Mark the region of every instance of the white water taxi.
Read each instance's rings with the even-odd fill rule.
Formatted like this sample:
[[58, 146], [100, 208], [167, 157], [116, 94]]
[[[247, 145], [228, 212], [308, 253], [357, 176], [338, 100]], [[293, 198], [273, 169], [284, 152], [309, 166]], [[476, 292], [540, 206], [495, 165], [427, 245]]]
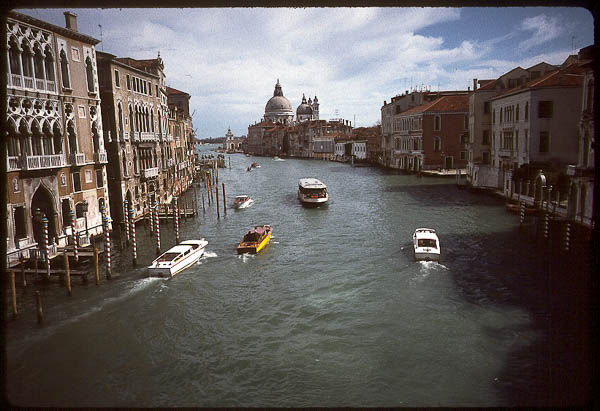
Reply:
[[255, 200], [251, 199], [248, 195], [239, 195], [235, 197], [234, 204], [234, 208], [245, 208], [250, 206], [254, 201]]
[[418, 261], [439, 261], [440, 257], [440, 246], [439, 239], [434, 229], [426, 228], [417, 228], [413, 235], [413, 239], [415, 258]]
[[172, 277], [195, 263], [203, 255], [205, 248], [208, 243], [204, 238], [200, 240], [186, 240], [173, 247], [155, 259], [147, 269], [150, 276], [165, 277]]
[[252, 254], [256, 254], [262, 250], [269, 242], [271, 237], [272, 231], [272, 227], [268, 225], [264, 225], [260, 226], [256, 226], [252, 229], [246, 232], [242, 240], [239, 244], [237, 248], [237, 253], [240, 254], [248, 253]]
[[302, 204], [307, 205], [318, 205], [325, 204], [329, 199], [329, 194], [328, 196], [326, 185], [322, 183], [322, 182], [315, 178], [303, 178], [299, 180], [298, 189], [298, 197]]

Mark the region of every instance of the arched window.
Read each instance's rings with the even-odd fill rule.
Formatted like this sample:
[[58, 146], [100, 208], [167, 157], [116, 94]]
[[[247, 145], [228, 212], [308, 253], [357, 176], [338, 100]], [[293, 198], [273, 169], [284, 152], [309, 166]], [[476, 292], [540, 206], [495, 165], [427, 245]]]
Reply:
[[69, 73], [68, 62], [66, 54], [63, 48], [60, 53], [60, 64], [63, 88], [71, 89], [70, 88], [70, 82]]
[[34, 121], [31, 125], [32, 137], [32, 143], [33, 155], [43, 155], [42, 142], [42, 135], [37, 122], [38, 121]]
[[33, 59], [32, 55], [28, 47], [24, 47], [22, 55], [22, 59], [23, 75], [27, 77], [33, 77], [33, 64], [32, 66]]
[[79, 202], [81, 203], [77, 203], [75, 209], [76, 213], [76, 218], [83, 218], [84, 216], [84, 206], [83, 202]]
[[20, 156], [21, 154], [19, 138], [18, 139], [15, 122], [9, 119], [8, 125], [7, 148], [7, 152], [8, 156]]
[[134, 114], [133, 109], [131, 105], [129, 105], [129, 118], [130, 132], [135, 132]]
[[9, 50], [9, 60], [10, 70], [13, 75], [21, 75], [20, 56], [20, 51], [19, 47], [13, 37], [9, 44], [10, 49]]
[[58, 122], [55, 122], [53, 126], [54, 153], [57, 154], [62, 154], [63, 150], [63, 144], [62, 131], [60, 127]]
[[44, 78], [44, 59], [42, 55], [41, 51], [38, 46], [35, 51], [34, 60], [34, 74], [35, 78], [39, 80], [43, 80]]
[[54, 65], [54, 61], [53, 56], [51, 51], [48, 47], [46, 50], [45, 65], [46, 74], [45, 72], [46, 80], [49, 81], [55, 81]]
[[133, 158], [134, 172], [136, 175], [139, 174], [139, 161], [138, 157], [137, 148], [134, 148], [133, 153]]
[[127, 176], [128, 175], [127, 170], [127, 163], [126, 152], [124, 148], [121, 153], [122, 161], [122, 170], [123, 176]]
[[94, 121], [92, 124], [91, 132], [92, 130], [92, 135], [94, 151], [96, 153], [100, 151], [100, 141], [96, 124]]
[[123, 137], [124, 130], [123, 123], [123, 114], [122, 105], [120, 101], [118, 104], [118, 125], [119, 135], [122, 139]]
[[88, 90], [91, 93], [95, 92], [94, 78], [93, 67], [92, 62], [90, 57], [88, 56], [86, 59], [86, 74]]
[[153, 110], [151, 110], [151, 117], [150, 121], [151, 125], [151, 132], [153, 133], [155, 132], [154, 117]]
[[140, 116], [139, 109], [136, 105], [135, 110], [135, 121], [136, 121], [135, 125], [135, 129], [138, 131], [144, 131], [140, 129]]
[[145, 131], [148, 132], [150, 131], [150, 127], [149, 124], [150, 118], [148, 110], [148, 108], [146, 108], [145, 113]]
[[529, 104], [527, 101], [525, 105], [525, 109], [524, 116], [525, 120], [528, 120], [529, 114]]
[[69, 148], [69, 153], [74, 154], [78, 153], [77, 137], [75, 131], [74, 126], [72, 122], [69, 122], [68, 126], [67, 127], [67, 133]]
[[163, 135], [162, 134], [162, 117], [160, 109], [158, 111], [158, 118], [159, 134]]

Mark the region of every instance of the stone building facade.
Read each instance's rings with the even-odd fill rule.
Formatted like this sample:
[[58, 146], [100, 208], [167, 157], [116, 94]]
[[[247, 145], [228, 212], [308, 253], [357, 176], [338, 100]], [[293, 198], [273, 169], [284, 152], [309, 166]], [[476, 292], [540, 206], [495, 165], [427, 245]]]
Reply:
[[170, 138], [168, 131], [168, 109], [162, 59], [158, 58], [149, 60], [137, 60], [129, 58], [120, 58], [108, 53], [98, 52], [101, 97], [103, 102], [103, 113], [106, 144], [111, 165], [108, 170], [113, 218], [120, 223], [124, 222], [125, 199], [129, 207], [133, 206], [135, 219], [140, 218], [155, 201], [162, 202], [168, 189], [163, 183], [163, 165], [168, 158]]
[[102, 233], [102, 209], [110, 211], [106, 173], [107, 155], [104, 144], [102, 114], [99, 91], [95, 47], [100, 41], [77, 31], [77, 15], [65, 11], [66, 28], [59, 27], [17, 12], [7, 12], [7, 119], [6, 141], [7, 145], [7, 252], [9, 265], [22, 256], [29, 257], [29, 250], [40, 246], [43, 242], [42, 227], [43, 216], [48, 219], [49, 239], [52, 254], [60, 247], [72, 242], [75, 234], [83, 245], [89, 242], [89, 235]]

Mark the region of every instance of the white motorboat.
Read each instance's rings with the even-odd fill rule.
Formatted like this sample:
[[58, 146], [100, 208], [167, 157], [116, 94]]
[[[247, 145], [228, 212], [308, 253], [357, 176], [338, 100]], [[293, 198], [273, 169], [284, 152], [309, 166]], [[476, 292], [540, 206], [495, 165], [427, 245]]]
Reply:
[[234, 208], [245, 208], [250, 206], [254, 201], [255, 200], [251, 199], [248, 195], [239, 195], [235, 197], [234, 204]]
[[329, 200], [329, 194], [328, 196], [326, 185], [317, 179], [315, 178], [303, 178], [299, 180], [298, 189], [298, 197], [302, 204], [307, 205], [313, 205], [315, 206], [319, 205], [324, 204]]
[[186, 240], [173, 247], [155, 259], [147, 269], [150, 276], [165, 277], [172, 277], [190, 266], [200, 259], [204, 252], [205, 248], [208, 243], [204, 238], [199, 240]]
[[440, 257], [440, 242], [435, 230], [428, 228], [417, 228], [413, 235], [413, 239], [415, 258], [418, 261], [439, 261]]

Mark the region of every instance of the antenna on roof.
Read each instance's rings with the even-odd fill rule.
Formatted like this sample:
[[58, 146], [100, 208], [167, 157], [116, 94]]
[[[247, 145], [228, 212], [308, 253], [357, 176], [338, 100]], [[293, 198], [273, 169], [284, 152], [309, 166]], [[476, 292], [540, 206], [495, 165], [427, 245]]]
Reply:
[[103, 40], [102, 42], [103, 36], [102, 29], [102, 25], [98, 24], [98, 26], [100, 29], [100, 35], [101, 49], [103, 52]]

